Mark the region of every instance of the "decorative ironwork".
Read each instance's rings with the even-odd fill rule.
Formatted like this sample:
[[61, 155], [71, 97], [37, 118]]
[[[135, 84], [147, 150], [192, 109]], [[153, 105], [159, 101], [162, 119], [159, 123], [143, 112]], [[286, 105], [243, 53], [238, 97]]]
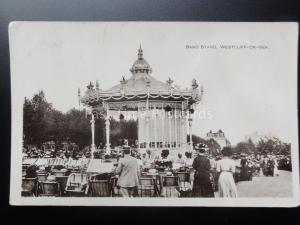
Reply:
[[197, 89], [199, 85], [198, 84], [196, 80], [197, 79], [193, 79], [192, 81], [192, 85], [191, 85], [193, 89]]
[[[119, 111], [137, 111], [139, 107], [141, 110], [145, 110], [146, 108], [146, 101], [123, 101], [119, 102], [105, 102], [107, 103], [110, 110]], [[171, 102], [151, 101], [150, 99], [149, 104], [149, 109], [153, 109], [155, 108], [160, 109], [164, 109], [166, 105], [167, 106], [171, 107], [171, 109], [175, 109], [186, 110], [188, 105], [184, 104], [183, 106], [181, 102]], [[184, 107], [184, 108], [181, 107], [185, 106]]]
[[93, 83], [90, 81], [90, 84], [86, 87], [90, 90], [92, 90], [94, 87]]
[[165, 82], [170, 86], [173, 84], [174, 80], [173, 80], [169, 77], [167, 81]]
[[96, 90], [99, 90], [99, 83], [97, 79], [96, 84]]

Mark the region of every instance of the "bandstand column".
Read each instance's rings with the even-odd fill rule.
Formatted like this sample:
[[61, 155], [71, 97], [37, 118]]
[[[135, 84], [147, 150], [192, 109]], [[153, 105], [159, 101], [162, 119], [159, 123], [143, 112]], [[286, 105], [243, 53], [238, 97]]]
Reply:
[[149, 101], [147, 98], [146, 105], [146, 148], [149, 149], [150, 147], [149, 138], [150, 134], [149, 129], [150, 129], [149, 122], [149, 118], [150, 120], [149, 115]]
[[175, 106], [174, 115], [174, 121], [175, 129], [174, 127], [175, 135], [175, 146], [173, 147], [178, 148], [177, 135], [177, 113], [176, 108]]
[[109, 115], [110, 117], [109, 113], [110, 115], [109, 110], [109, 106], [107, 103], [106, 107], [106, 111], [107, 111], [106, 115], [106, 119], [105, 123], [106, 127], [106, 153], [109, 154], [110, 154], [111, 150], [110, 152], [111, 149], [110, 148], [110, 126]]
[[156, 106], [154, 106], [154, 115], [155, 113], [154, 118], [154, 136], [155, 146], [155, 150], [157, 147], [157, 119]]
[[186, 121], [185, 111], [183, 110], [182, 109], [181, 122], [181, 144], [182, 142], [181, 147], [185, 147], [186, 145]]
[[138, 132], [138, 141], [137, 139], [138, 145], [138, 150], [140, 150], [140, 131], [141, 131], [140, 127], [141, 123], [140, 116], [140, 105], [138, 102], [137, 111], [137, 118], [138, 122], [137, 120], [138, 124], [137, 129], [138, 129], [137, 134]]
[[178, 147], [182, 148], [182, 135], [183, 131], [182, 128], [183, 130], [182, 125], [182, 121], [181, 123], [182, 119], [182, 116], [181, 111], [177, 111], [179, 112], [178, 119], [179, 117], [178, 122], [178, 142], [179, 146]]
[[171, 126], [171, 117], [172, 115], [171, 112], [169, 116], [168, 114], [168, 124], [169, 138], [169, 144], [170, 148], [172, 148], [171, 139], [172, 135], [171, 134], [172, 131]]
[[182, 102], [181, 109], [181, 141], [182, 145], [181, 143], [181, 148], [185, 148], [187, 147], [186, 142], [187, 144], [187, 128], [186, 124], [187, 126], [186, 112], [184, 106], [184, 102]]
[[188, 121], [189, 129], [190, 143], [190, 149], [192, 152], [193, 148], [192, 133], [192, 117], [190, 112], [189, 111], [189, 116]]
[[91, 155], [93, 159], [94, 155], [95, 154], [93, 154], [96, 149], [95, 144], [95, 120], [93, 112], [91, 115], [91, 121], [90, 119], [91, 127], [92, 138], [91, 151]]
[[162, 132], [162, 148], [166, 147], [165, 146], [165, 112], [163, 109], [161, 119], [162, 120], [161, 122], [162, 130], [161, 128]]

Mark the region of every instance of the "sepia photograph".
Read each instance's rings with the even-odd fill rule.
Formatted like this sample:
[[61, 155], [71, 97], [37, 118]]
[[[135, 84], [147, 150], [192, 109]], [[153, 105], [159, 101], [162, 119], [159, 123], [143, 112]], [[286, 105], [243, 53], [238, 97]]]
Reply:
[[297, 85], [298, 24], [283, 22], [256, 23], [210, 22], [20, 22], [9, 23], [9, 35], [12, 111], [10, 205], [140, 206], [239, 206], [290, 207], [299, 205], [299, 163]]

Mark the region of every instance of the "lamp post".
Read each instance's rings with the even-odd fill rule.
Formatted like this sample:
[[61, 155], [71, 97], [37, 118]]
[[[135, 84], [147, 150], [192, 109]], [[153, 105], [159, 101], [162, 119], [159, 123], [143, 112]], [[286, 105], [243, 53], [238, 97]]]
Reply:
[[96, 149], [95, 140], [95, 116], [92, 111], [92, 110], [87, 109], [83, 109], [85, 110], [86, 117], [87, 119], [89, 115], [90, 117], [91, 133], [92, 138], [91, 149], [91, 158], [94, 158], [94, 153]]
[[191, 113], [189, 113], [188, 123], [189, 125], [189, 129], [190, 143], [190, 151], [193, 151], [193, 147], [192, 132], [192, 122], [193, 120], [191, 116]]
[[110, 104], [106, 103], [106, 120], [105, 118], [106, 122], [105, 120], [106, 130], [106, 154], [110, 154], [111, 153], [110, 144], [110, 116], [109, 105]]
[[92, 142], [91, 147], [92, 159], [94, 156], [94, 154], [93, 154], [96, 149], [95, 142], [95, 120], [94, 115], [95, 114], [91, 113], [91, 121], [90, 119], [91, 126]]

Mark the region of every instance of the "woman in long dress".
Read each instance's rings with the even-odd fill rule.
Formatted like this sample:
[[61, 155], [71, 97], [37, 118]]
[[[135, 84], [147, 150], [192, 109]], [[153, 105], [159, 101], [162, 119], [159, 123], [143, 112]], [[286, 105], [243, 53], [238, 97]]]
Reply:
[[245, 181], [249, 180], [248, 167], [248, 162], [245, 155], [243, 153], [241, 156], [242, 158], [240, 164], [241, 168], [239, 181]]
[[234, 183], [233, 173], [235, 173], [235, 163], [231, 158], [231, 148], [229, 147], [224, 147], [222, 153], [224, 158], [220, 160], [217, 165], [217, 170], [220, 174], [218, 182], [219, 194], [220, 197], [224, 197], [229, 198], [238, 197], [238, 194], [235, 182]]
[[194, 160], [192, 165], [194, 170], [195, 170], [193, 186], [192, 191], [192, 196], [195, 197], [214, 197], [214, 193], [210, 177], [210, 168], [211, 168], [209, 159], [204, 155], [206, 146], [203, 144], [196, 148], [197, 152], [198, 150], [198, 155]]
[[275, 155], [274, 157], [273, 155], [274, 167], [274, 176], [279, 176], [278, 169], [278, 162]]

